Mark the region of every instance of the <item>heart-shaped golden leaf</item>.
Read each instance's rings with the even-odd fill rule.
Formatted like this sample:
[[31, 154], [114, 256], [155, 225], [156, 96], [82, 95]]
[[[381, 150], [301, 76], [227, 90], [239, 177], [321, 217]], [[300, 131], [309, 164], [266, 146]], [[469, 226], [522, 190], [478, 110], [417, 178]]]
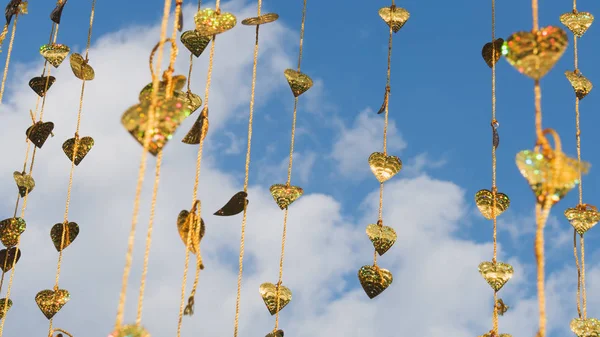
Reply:
[[[58, 223], [53, 226], [50, 232], [50, 236], [53, 243], [57, 251], [61, 251], [68, 247], [71, 243], [75, 240], [79, 233], [79, 227], [77, 223], [73, 222], [69, 222], [67, 223]], [[64, 236], [64, 242], [63, 239], [63, 234]]]
[[0, 298], [0, 319], [4, 318], [4, 317], [10, 308], [12, 307], [13, 303], [11, 299], [2, 298], [1, 300]]
[[181, 142], [192, 145], [196, 144], [200, 144], [201, 140], [205, 139], [209, 128], [208, 107], [205, 105], [202, 111], [197, 119], [194, 123], [192, 127], [184, 137]]
[[107, 337], [151, 337], [150, 333], [144, 328], [141, 326], [134, 324], [130, 324], [132, 325], [126, 325], [122, 326], [119, 330], [114, 331]]
[[576, 318], [571, 321], [570, 326], [571, 330], [579, 337], [596, 337], [600, 335], [600, 320], [593, 318], [581, 319], [583, 318]]
[[594, 16], [588, 12], [577, 12], [575, 13], [571, 12], [560, 15], [560, 19], [561, 23], [567, 27], [573, 34], [579, 38], [585, 33], [592, 24], [594, 20]]
[[40, 77], [35, 77], [30, 80], [29, 83], [30, 88], [37, 94], [41, 97], [44, 97], [47, 92], [55, 82], [56, 78], [53, 76], [38, 76]]
[[410, 17], [410, 13], [406, 9], [398, 7], [394, 5], [390, 7], [384, 7], [378, 10], [379, 15], [393, 31], [396, 34], [404, 25]]
[[80, 54], [74, 53], [70, 55], [70, 65], [74, 75], [78, 78], [82, 80], [89, 81], [93, 80], [95, 77], [95, 73], [93, 68], [89, 65], [87, 60], [85, 60]]
[[293, 93], [296, 98], [301, 95], [308, 90], [313, 86], [313, 82], [311, 78], [307, 75], [298, 71], [291, 69], [287, 69], [283, 72]]
[[37, 147], [41, 149], [47, 139], [52, 133], [54, 126], [53, 122], [46, 122], [38, 121], [26, 130], [26, 137]]
[[497, 38], [493, 42], [489, 42], [484, 45], [482, 49], [482, 56], [487, 65], [492, 68], [494, 64], [498, 62], [502, 55], [502, 47], [505, 41], [501, 38]]
[[264, 14], [257, 17], [253, 17], [245, 19], [241, 22], [243, 25], [252, 26], [260, 25], [273, 22], [277, 20], [279, 17], [279, 15], [275, 13], [266, 13], [268, 14]]
[[477, 192], [475, 196], [475, 201], [478, 208], [482, 214], [486, 219], [490, 220], [494, 218], [494, 216], [497, 217], [507, 210], [510, 205], [510, 201], [507, 195], [497, 192], [496, 195], [496, 207], [494, 213], [493, 200], [493, 192], [485, 189], [484, 189]]
[[38, 292], [35, 297], [35, 301], [42, 312], [48, 319], [52, 319], [53, 316], [60, 311], [63, 306], [70, 300], [70, 295], [68, 291], [64, 289], [53, 290], [48, 289]]
[[0, 221], [0, 240], [5, 247], [10, 248], [15, 246], [19, 243], [19, 239], [20, 235], [24, 232], [26, 228], [26, 224], [25, 220], [19, 217], [13, 217], [15, 218], [10, 218]]
[[589, 205], [579, 205], [578, 207], [568, 208], [564, 213], [565, 216], [577, 232], [578, 234], [582, 235], [597, 224], [600, 220], [600, 214], [595, 207], [589, 207]]
[[388, 180], [397, 174], [402, 168], [402, 163], [400, 159], [396, 156], [386, 155], [380, 152], [374, 152], [369, 156], [368, 161], [371, 170], [379, 182], [382, 183]]
[[194, 18], [196, 26], [196, 31], [200, 34], [206, 36], [211, 36], [222, 33], [231, 29], [236, 25], [237, 21], [236, 17], [232, 13], [224, 12], [220, 13], [212, 9], [208, 8], [197, 12]]
[[31, 192], [35, 186], [35, 182], [31, 175], [26, 173], [22, 172], [15, 171], [13, 174], [14, 179], [16, 183], [21, 197], [25, 197], [26, 194], [31, 193]]
[[296, 200], [303, 194], [303, 189], [299, 187], [282, 184], [275, 184], [270, 187], [270, 191], [275, 201], [280, 208], [284, 210]]
[[565, 75], [571, 84], [574, 90], [576, 95], [580, 100], [584, 98], [591, 91], [593, 87], [592, 83], [579, 71], [565, 71]]
[[397, 238], [397, 235], [394, 229], [388, 226], [380, 226], [376, 224], [369, 224], [367, 227], [366, 232], [374, 247], [377, 252], [380, 256], [385, 254], [394, 244]]
[[57, 69], [69, 53], [70, 49], [68, 46], [60, 44], [56, 44], [47, 44], [40, 47], [40, 54], [51, 64]]
[[[172, 77], [173, 95], [175, 95], [177, 91], [181, 91], [186, 84], [186, 77], [182, 75], [174, 75]], [[149, 82], [140, 92], [139, 97], [140, 102], [146, 101], [150, 101], [152, 96], [153, 88], [153, 82]], [[168, 83], [168, 79], [163, 79], [165, 80], [159, 81], [158, 90], [158, 94], [157, 92], [158, 97], [163, 98], [165, 97]]]
[[[65, 154], [69, 160], [74, 160], [74, 164], [77, 165], [82, 161], [89, 152], [94, 145], [94, 141], [92, 137], [83, 137], [79, 139], [73, 138], [69, 139], [63, 143], [62, 147]], [[77, 152], [75, 155], [75, 146], [77, 143]]]
[[277, 312], [277, 304], [279, 299], [279, 311], [289, 304], [292, 299], [292, 294], [291, 290], [283, 285], [279, 286], [279, 295], [277, 298], [277, 285], [270, 283], [264, 283], [259, 286], [259, 291], [264, 302], [271, 315], [275, 315]]
[[380, 294], [392, 284], [393, 277], [390, 271], [374, 266], [367, 265], [360, 268], [358, 272], [358, 277], [361, 285], [366, 293], [371, 300]]
[[199, 57], [207, 47], [211, 40], [211, 36], [204, 36], [200, 34], [195, 30], [185, 31], [181, 36], [180, 39], [182, 43], [194, 56]]
[[491, 262], [483, 262], [479, 264], [479, 272], [488, 283], [495, 291], [499, 291], [513, 275], [513, 267], [508, 264], [500, 262], [495, 263]]
[[[158, 101], [154, 111], [155, 115], [154, 126], [151, 131], [150, 140], [148, 151], [152, 154], [156, 156], [158, 153], [172, 137], [177, 128], [183, 120], [190, 115], [190, 108], [177, 99], [172, 98], [170, 99], [162, 99]], [[130, 133], [139, 143], [143, 145], [148, 121], [148, 116], [151, 106], [151, 101], [144, 101], [129, 108], [122, 116], [122, 123]]]
[[185, 92], [179, 91], [175, 91], [174, 93], [174, 97], [179, 100], [183, 102], [187, 105], [190, 110], [190, 114], [196, 111], [201, 105], [202, 107], [202, 100], [199, 96], [195, 94], [190, 91]]
[[555, 64], [563, 54], [566, 49], [568, 42], [567, 34], [561, 29], [553, 26], [548, 26], [537, 31], [529, 32], [518, 32], [511, 35], [505, 43], [503, 47], [503, 52], [508, 62], [520, 72], [529, 77], [535, 80], [541, 79]]
[[[182, 210], [179, 214], [177, 220], [177, 226], [180, 237], [185, 245], [187, 245], [188, 239], [188, 235], [192, 235], [190, 244], [189, 249], [193, 254], [197, 254], [199, 250], [200, 242], [205, 234], [205, 225], [203, 219], [198, 220], [197, 214], [188, 212], [187, 210]], [[193, 234], [199, 231], [199, 235], [196, 239]], [[198, 225], [201, 227], [198, 230]]]
[[21, 255], [21, 250], [16, 247], [12, 247], [12, 248], [0, 250], [0, 269], [5, 273], [11, 269], [20, 259]]

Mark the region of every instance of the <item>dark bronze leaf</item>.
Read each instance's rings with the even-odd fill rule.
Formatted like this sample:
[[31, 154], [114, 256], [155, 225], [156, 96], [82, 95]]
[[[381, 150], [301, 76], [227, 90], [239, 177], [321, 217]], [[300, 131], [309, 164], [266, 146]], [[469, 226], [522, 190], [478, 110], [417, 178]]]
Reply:
[[182, 140], [183, 143], [194, 145], [192, 144], [200, 144], [200, 141], [204, 139], [208, 131], [209, 124], [208, 117], [208, 109], [206, 105], [202, 111], [198, 118], [190, 130]]
[[5, 8], [5, 12], [6, 24], [7, 26], [11, 23], [12, 17], [18, 13], [19, 11], [19, 5], [21, 4], [22, 0], [11, 0], [7, 5]]
[[247, 197], [247, 193], [243, 191], [240, 191], [233, 196], [221, 209], [214, 213], [214, 215], [221, 216], [232, 216], [241, 213], [244, 209], [244, 208], [248, 203]]
[[381, 113], [385, 112], [387, 105], [388, 107], [389, 101], [389, 97], [390, 87], [388, 86], [386, 86], [383, 103], [380, 108], [377, 114], [381, 114]]
[[60, 24], [62, 13], [63, 10], [68, 0], [65, 0], [61, 3], [57, 3], [56, 7], [53, 9], [50, 15], [50, 19], [57, 24]]
[[47, 139], [52, 133], [54, 126], [53, 122], [44, 122], [38, 121], [33, 125], [29, 127], [26, 131], [26, 137], [37, 147], [41, 149]]
[[[12, 268], [19, 260], [21, 256], [21, 250], [15, 247], [13, 247], [9, 249], [4, 249], [0, 250], [0, 268], [4, 273], [12, 269]], [[15, 256], [16, 254], [16, 258], [15, 260]]]
[[487, 65], [491, 68], [496, 64], [501, 57], [502, 53], [501, 49], [504, 43], [504, 41], [501, 37], [491, 42], [486, 43], [482, 49], [482, 56]]
[[[50, 232], [51, 239], [58, 252], [66, 248], [75, 240], [79, 233], [79, 227], [77, 223], [73, 222], [67, 223], [58, 223], [53, 226]], [[63, 239], [63, 232], [64, 234], [64, 242]]]
[[177, 28], [179, 32], [181, 32], [183, 27], [183, 14], [181, 10], [179, 12]]
[[493, 138], [492, 140], [494, 148], [497, 149], [499, 145], [500, 138], [497, 130], [499, 126], [499, 124], [497, 121], [493, 121], [491, 125], [492, 127], [493, 134]]

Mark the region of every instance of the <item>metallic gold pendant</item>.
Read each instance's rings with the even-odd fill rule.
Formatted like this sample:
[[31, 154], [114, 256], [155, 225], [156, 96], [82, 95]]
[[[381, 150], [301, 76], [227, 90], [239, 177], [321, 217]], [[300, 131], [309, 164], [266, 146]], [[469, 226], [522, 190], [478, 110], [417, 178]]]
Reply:
[[510, 201], [507, 195], [497, 192], [496, 195], [496, 207], [494, 212], [493, 201], [493, 192], [489, 190], [484, 189], [477, 192], [475, 196], [475, 201], [477, 206], [481, 213], [486, 219], [490, 220], [494, 218], [494, 216], [497, 217], [507, 210], [510, 205]]
[[221, 209], [214, 213], [214, 215], [221, 216], [232, 216], [241, 213], [248, 204], [247, 193], [243, 191], [240, 191], [233, 196]]
[[[89, 152], [94, 145], [94, 141], [92, 137], [83, 137], [79, 139], [73, 138], [69, 139], [63, 143], [62, 147], [64, 153], [72, 162], [74, 158], [74, 164], [77, 165], [82, 161]], [[75, 145], [77, 142], [77, 152], [75, 156], [74, 155]]]
[[581, 72], [577, 71], [572, 72], [566, 70], [565, 75], [571, 84], [574, 90], [576, 95], [580, 100], [584, 98], [592, 90], [593, 86], [592, 84]]
[[73, 74], [79, 79], [87, 81], [92, 81], [95, 77], [95, 73], [93, 68], [88, 64], [88, 60], [84, 59], [80, 54], [74, 53], [70, 57], [70, 64]]
[[393, 277], [390, 271], [374, 266], [367, 265], [360, 268], [358, 272], [358, 277], [361, 285], [369, 298], [372, 299], [380, 294], [392, 284]]
[[0, 241], [5, 247], [10, 248], [14, 247], [19, 243], [19, 239], [20, 235], [24, 232], [26, 228], [26, 224], [25, 220], [19, 217], [13, 217], [15, 218], [10, 218], [0, 221]]
[[492, 263], [494, 262], [481, 262], [478, 268], [480, 273], [483, 277], [488, 283], [495, 291], [499, 291], [513, 275], [513, 267], [508, 264], [500, 262]]
[[195, 30], [190, 30], [185, 32], [181, 35], [180, 39], [182, 43], [195, 57], [199, 57], [203, 52], [211, 41], [212, 38], [209, 36], [204, 36], [200, 34]]
[[253, 17], [242, 20], [242, 25], [253, 26], [260, 25], [273, 22], [277, 20], [279, 17], [279, 15], [275, 13], [266, 13], [268, 14], [264, 14], [257, 17]]
[[270, 191], [275, 201], [281, 210], [285, 210], [290, 205], [301, 196], [303, 195], [303, 189], [299, 187], [282, 184], [275, 184], [270, 187]]
[[491, 42], [486, 43], [482, 49], [482, 56], [487, 65], [491, 68], [498, 62], [502, 55], [502, 49], [504, 42], [503, 38], [499, 38]]
[[35, 297], [35, 301], [42, 312], [48, 319], [52, 319], [62, 308], [70, 299], [70, 295], [68, 291], [64, 289], [60, 289], [52, 290], [49, 289], [38, 292]]
[[380, 226], [376, 224], [369, 224], [367, 227], [366, 232], [374, 247], [377, 252], [380, 256], [383, 255], [393, 246], [397, 239], [397, 235], [394, 229], [388, 226]]
[[[67, 223], [58, 223], [53, 226], [50, 232], [50, 236], [53, 243], [57, 251], [61, 251], [68, 247], [71, 243], [75, 240], [79, 233], [79, 227], [77, 223], [73, 222], [69, 222]], [[64, 234], [64, 242], [63, 239], [63, 232]]]
[[592, 24], [594, 20], [594, 16], [588, 12], [577, 12], [575, 13], [571, 12], [560, 15], [560, 19], [561, 23], [567, 27], [573, 34], [579, 38], [583, 36], [584, 34]]
[[[187, 245], [188, 239], [188, 235], [192, 235], [189, 250], [193, 254], [198, 254], [200, 247], [200, 242], [205, 234], [205, 225], [203, 219], [198, 220], [197, 214], [188, 212], [187, 210], [182, 210], [179, 214], [177, 220], [177, 227], [180, 237], [185, 245]], [[194, 237], [194, 233], [199, 232], [198, 237]], [[198, 225], [201, 227], [198, 230]]]
[[31, 193], [31, 192], [35, 186], [35, 182], [31, 175], [21, 172], [15, 171], [13, 174], [14, 179], [16, 183], [21, 197], [25, 197], [26, 194]]
[[282, 285], [279, 286], [279, 297], [277, 297], [277, 285], [270, 283], [264, 283], [259, 286], [259, 291], [264, 302], [271, 315], [275, 315], [277, 312], [277, 304], [279, 300], [279, 311], [289, 304], [292, 299], [292, 293], [290, 289]]
[[391, 28], [394, 33], [397, 33], [404, 25], [410, 17], [410, 13], [406, 9], [398, 7], [393, 5], [390, 7], [384, 7], [378, 10], [379, 15], [386, 23]]
[[368, 161], [369, 165], [373, 173], [379, 182], [382, 183], [390, 179], [398, 173], [402, 168], [402, 163], [400, 159], [396, 156], [388, 156], [383, 153], [379, 152], [375, 152], [370, 155]]
[[17, 247], [12, 247], [12, 248], [0, 250], [0, 269], [5, 273], [9, 271], [20, 259], [21, 255], [21, 250], [16, 248]]
[[595, 337], [600, 335], [600, 320], [593, 318], [581, 319], [583, 318], [576, 318], [571, 321], [570, 326], [571, 330], [579, 337]]
[[565, 216], [577, 232], [578, 234], [582, 235], [597, 224], [600, 220], [600, 213], [595, 206], [588, 205], [579, 205], [574, 208], [568, 208], [564, 213]]
[[4, 318], [4, 317], [8, 311], [12, 306], [13, 303], [11, 299], [2, 298], [1, 300], [0, 298], [0, 319]]
[[29, 140], [38, 148], [42, 148], [45, 142], [52, 133], [54, 126], [53, 122], [46, 122], [38, 121], [26, 130], [26, 135]]
[[308, 90], [313, 86], [313, 82], [311, 78], [307, 75], [298, 71], [291, 69], [287, 69], [283, 72], [293, 93], [295, 97], [298, 97], [304, 93]]
[[60, 44], [56, 44], [47, 44], [40, 47], [40, 54], [51, 64], [57, 69], [69, 53], [70, 49], [68, 46]]
[[236, 25], [237, 21], [236, 17], [232, 13], [224, 12], [221, 13], [209, 8], [198, 11], [194, 18], [196, 26], [196, 31], [204, 36], [211, 36], [225, 32], [231, 29]]
[[208, 111], [208, 107], [205, 106], [197, 119], [194, 123], [192, 127], [184, 137], [182, 140], [183, 143], [193, 145], [200, 144], [201, 140], [204, 140], [207, 134], [209, 127]]
[[[183, 89], [186, 84], [186, 77], [182, 75], [173, 75], [172, 78], [172, 84], [174, 93]], [[140, 92], [139, 97], [140, 102], [146, 101], [150, 101], [152, 96], [153, 88], [153, 82], [149, 82]], [[166, 93], [168, 82], [166, 78], [159, 82], [157, 95], [161, 98], [164, 98], [166, 95]]]
[[44, 97], [53, 84], [55, 83], [56, 79], [54, 76], [38, 76], [40, 77], [35, 77], [30, 80], [29, 83], [30, 88], [37, 94], [41, 97]]
[[264, 337], [284, 337], [284, 331], [282, 330], [278, 330], [274, 332], [269, 333]]

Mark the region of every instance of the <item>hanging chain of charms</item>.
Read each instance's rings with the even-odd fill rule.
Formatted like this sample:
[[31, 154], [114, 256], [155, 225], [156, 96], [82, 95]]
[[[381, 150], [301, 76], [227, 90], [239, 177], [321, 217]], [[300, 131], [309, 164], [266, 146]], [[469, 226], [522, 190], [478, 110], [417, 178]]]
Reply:
[[[0, 290], [4, 282], [6, 272], [12, 269], [7, 288], [5, 297], [0, 300], [0, 336], [2, 336], [7, 314], [13, 303], [10, 296], [17, 264], [21, 256], [20, 244], [21, 234], [26, 230], [26, 223], [24, 219], [28, 196], [35, 186], [35, 182], [32, 176], [32, 172], [35, 161], [36, 150], [42, 148], [46, 141], [53, 133], [54, 123], [42, 121], [46, 99], [46, 94], [57, 78], [50, 75], [50, 64], [57, 68], [67, 56], [70, 50], [67, 46], [56, 43], [60, 21], [66, 1], [59, 0], [50, 15], [52, 25], [48, 44], [44, 45], [40, 48], [40, 53], [45, 59], [42, 75], [31, 79], [29, 83], [30, 88], [38, 95], [34, 111], [29, 111], [32, 124], [25, 132], [27, 146], [22, 171], [15, 171], [13, 175], [18, 189], [17, 200], [13, 217], [0, 221], [0, 240], [6, 248], [0, 251], [0, 264], [2, 268], [2, 275], [0, 279]], [[19, 13], [26, 10], [26, 5], [20, 1], [11, 1], [6, 11], [7, 22], [10, 22], [10, 16], [15, 16], [14, 26]], [[8, 54], [2, 87], [4, 88], [4, 83], [8, 69]], [[17, 214], [21, 198], [23, 201], [19, 218]], [[32, 142], [34, 146], [30, 163], [29, 156]], [[40, 306], [41, 301], [36, 295], [36, 303]], [[27, 173], [27, 163], [29, 163], [29, 168]]]
[[376, 224], [368, 224], [366, 233], [374, 247], [373, 265], [365, 265], [358, 270], [358, 278], [360, 283], [369, 298], [373, 299], [390, 286], [393, 280], [392, 274], [389, 270], [378, 267], [377, 256], [385, 254], [393, 245], [396, 241], [397, 237], [395, 230], [391, 227], [383, 225], [383, 191], [384, 183], [402, 170], [402, 162], [399, 157], [387, 154], [387, 137], [389, 114], [389, 100], [391, 92], [390, 82], [391, 78], [391, 59], [393, 34], [398, 32], [410, 18], [410, 13], [404, 8], [396, 7], [394, 0], [392, 0], [391, 6], [379, 9], [378, 14], [389, 27], [388, 51], [387, 60], [387, 77], [383, 104], [377, 114], [384, 114], [383, 147], [383, 152], [374, 152], [369, 156], [368, 161], [371, 170], [380, 184], [379, 193], [379, 201], [378, 220]]
[[5, 90], [5, 86], [7, 78], [12, 51], [13, 48], [19, 15], [28, 14], [28, 2], [20, 0], [10, 0], [5, 9], [6, 22], [0, 34], [0, 54], [2, 51], [2, 46], [8, 33], [11, 22], [12, 21], [12, 26], [11, 35], [7, 52], [5, 64], [0, 87], [0, 104], [2, 104], [3, 97]]
[[492, 40], [484, 45], [482, 52], [483, 59], [492, 70], [491, 114], [492, 140], [492, 186], [491, 190], [483, 189], [477, 192], [475, 196], [475, 201], [478, 208], [482, 215], [487, 219], [493, 221], [493, 256], [492, 261], [481, 262], [478, 267], [479, 271], [482, 276], [494, 291], [493, 303], [492, 325], [492, 329], [480, 337], [509, 337], [512, 335], [506, 334], [499, 334], [498, 327], [498, 316], [504, 314], [509, 308], [502, 300], [498, 298], [498, 292], [513, 275], [513, 267], [509, 264], [497, 261], [497, 217], [507, 210], [510, 204], [508, 196], [503, 193], [498, 192], [496, 175], [497, 169], [497, 160], [496, 153], [500, 140], [498, 131], [499, 123], [496, 117], [496, 64], [499, 60], [501, 56], [501, 52], [504, 41], [502, 38], [496, 38], [495, 29], [495, 0], [492, 0], [491, 4], [492, 12]]
[[[583, 203], [582, 172], [586, 166], [581, 159], [580, 101], [589, 94], [593, 87], [591, 81], [584, 76], [579, 69], [578, 58], [578, 41], [590, 27], [594, 20], [594, 16], [588, 12], [578, 12], [577, 7], [577, 1], [573, 0], [573, 6], [572, 11], [561, 15], [560, 20], [574, 35], [573, 43], [574, 49], [574, 71], [565, 71], [565, 76], [572, 86], [575, 94], [575, 114], [577, 157], [578, 169], [577, 176], [578, 182], [579, 202], [577, 206], [565, 210], [564, 215], [574, 228], [573, 242], [574, 246], [574, 254], [577, 270], [577, 305], [578, 317], [571, 321], [570, 328], [579, 337], [587, 336], [589, 331], [600, 332], [600, 321], [595, 318], [587, 318], [587, 297], [585, 283], [585, 255], [584, 234], [600, 221], [600, 214], [595, 206]], [[580, 266], [577, 249], [577, 233], [580, 237], [581, 261]]]
[[[278, 281], [276, 284], [266, 282], [261, 284], [259, 288], [259, 292], [267, 308], [271, 315], [275, 315], [275, 322], [274, 329], [265, 337], [283, 337], [284, 333], [279, 327], [279, 314], [282, 309], [289, 304], [292, 298], [292, 293], [290, 289], [283, 285], [283, 267], [287, 229], [288, 211], [291, 204], [303, 195], [304, 191], [301, 187], [291, 185], [294, 146], [298, 105], [299, 96], [309, 90], [313, 85], [313, 80], [307, 75], [301, 72], [301, 65], [303, 53], [307, 0], [303, 0], [302, 18], [300, 32], [298, 64], [296, 70], [292, 69], [285, 69], [284, 74], [294, 96], [294, 103], [291, 132], [291, 139], [289, 155], [289, 161], [287, 173], [287, 182], [284, 184], [275, 184], [270, 187], [270, 192], [280, 209], [284, 211]], [[251, 19], [259, 24], [261, 20], [260, 17]], [[273, 21], [273, 15], [270, 19], [266, 18]]]
[[[160, 39], [151, 52], [149, 62], [152, 81], [141, 90], [139, 97], [139, 103], [131, 107], [123, 114], [121, 122], [129, 133], [143, 146], [136, 190], [131, 227], [129, 236], [125, 267], [123, 273], [122, 285], [114, 330], [109, 336], [114, 337], [122, 337], [130, 335], [141, 336], [149, 336], [149, 334], [141, 325], [150, 247], [152, 242], [152, 234], [162, 159], [162, 150], [179, 125], [191, 112], [191, 103], [187, 94], [180, 91], [185, 84], [186, 78], [182, 76], [173, 76], [174, 66], [178, 51], [175, 40], [177, 31], [183, 26], [181, 11], [182, 1], [176, 1], [175, 16], [171, 38], [167, 38], [167, 27], [172, 0], [165, 0], [161, 25]], [[143, 263], [135, 324], [123, 325], [124, 312], [128, 280], [132, 263], [132, 256], [143, 182], [146, 169], [146, 157], [148, 152], [157, 157], [155, 167], [155, 173]], [[163, 57], [163, 47], [166, 42], [171, 43], [169, 66], [163, 74], [162, 79], [157, 75], [161, 70], [161, 64]], [[157, 52], [156, 66], [154, 66], [154, 56]]]

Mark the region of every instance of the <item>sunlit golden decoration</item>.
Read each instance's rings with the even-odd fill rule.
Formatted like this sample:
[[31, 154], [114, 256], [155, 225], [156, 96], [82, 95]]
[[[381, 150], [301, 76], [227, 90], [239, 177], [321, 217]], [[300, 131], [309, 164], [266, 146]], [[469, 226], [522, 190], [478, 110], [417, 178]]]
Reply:
[[0, 34], [0, 53], [2, 53], [2, 46], [8, 33], [11, 22], [12, 21], [12, 30], [8, 49], [6, 55], [6, 59], [0, 87], [0, 105], [2, 102], [9, 68], [10, 60], [14, 43], [17, 23], [19, 15], [28, 14], [28, 2], [20, 0], [10, 0], [5, 8], [5, 15], [6, 21]]
[[290, 303], [292, 299], [292, 293], [290, 289], [282, 285], [280, 286], [270, 283], [264, 283], [259, 286], [259, 291], [264, 302], [271, 315], [275, 315], [277, 313]]
[[20, 172], [16, 171], [13, 174], [13, 176], [18, 188], [20, 196], [23, 197], [34, 189], [35, 185], [35, 182], [32, 176], [24, 172]]
[[[585, 245], [584, 234], [597, 224], [600, 220], [600, 214], [595, 206], [584, 203], [583, 198], [582, 177], [589, 169], [589, 164], [582, 161], [581, 156], [580, 100], [587, 96], [593, 88], [592, 83], [580, 72], [578, 56], [578, 41], [590, 27], [594, 20], [594, 16], [588, 12], [578, 12], [577, 7], [577, 0], [573, 0], [572, 11], [561, 15], [559, 20], [573, 33], [574, 65], [574, 71], [565, 70], [565, 76], [572, 86], [575, 94], [575, 115], [577, 160], [569, 159], [564, 170], [569, 172], [569, 177], [564, 177], [565, 180], [569, 179], [578, 183], [578, 204], [574, 207], [567, 208], [563, 213], [574, 229], [573, 236], [573, 250], [577, 271], [577, 297], [576, 301], [578, 317], [571, 321], [570, 328], [578, 337], [590, 337], [600, 335], [600, 320], [587, 317], [587, 298], [585, 274]], [[577, 241], [577, 233], [580, 237], [580, 255], [578, 254]]]
[[367, 296], [372, 299], [380, 294], [392, 284], [393, 277], [390, 271], [379, 267], [377, 263], [377, 256], [385, 254], [394, 244], [397, 239], [397, 234], [392, 227], [384, 226], [383, 219], [383, 184], [402, 170], [402, 162], [399, 157], [387, 154], [387, 138], [389, 114], [389, 100], [391, 89], [390, 83], [391, 79], [391, 58], [393, 34], [398, 32], [405, 24], [411, 15], [405, 8], [396, 7], [395, 0], [391, 0], [391, 7], [382, 7], [378, 12], [380, 17], [389, 27], [387, 67], [387, 77], [383, 104], [377, 114], [384, 114], [383, 145], [383, 152], [373, 152], [368, 159], [368, 164], [375, 177], [380, 182], [379, 193], [379, 202], [378, 219], [376, 224], [368, 224], [366, 233], [374, 247], [373, 266], [365, 265], [358, 270], [358, 279]]
[[60, 44], [56, 44], [47, 44], [40, 47], [40, 54], [51, 64], [57, 69], [69, 53], [70, 49], [68, 46]]
[[43, 290], [37, 293], [35, 300], [39, 308], [46, 317], [46, 318], [51, 319], [55, 316], [70, 299], [70, 294], [67, 290], [63, 289], [58, 289], [56, 286], [54, 290], [46, 289], [48, 290]]
[[74, 53], [70, 55], [70, 65], [73, 72], [75, 76], [79, 79], [87, 81], [92, 81], [95, 77], [95, 72], [93, 68], [88, 64], [89, 60], [85, 59], [80, 54]]

